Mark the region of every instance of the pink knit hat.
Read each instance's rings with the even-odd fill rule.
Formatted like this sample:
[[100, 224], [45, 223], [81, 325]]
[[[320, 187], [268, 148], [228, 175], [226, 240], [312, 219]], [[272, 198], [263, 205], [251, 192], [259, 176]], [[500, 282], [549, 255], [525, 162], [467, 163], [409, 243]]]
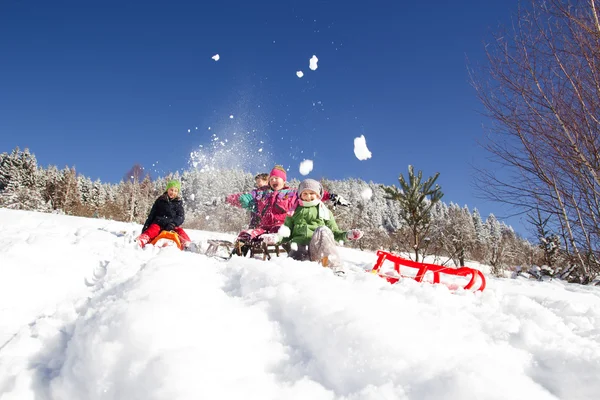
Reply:
[[285, 181], [287, 180], [286, 173], [285, 169], [280, 165], [277, 165], [271, 170], [270, 175], [271, 176], [275, 176], [280, 178], [284, 180]]

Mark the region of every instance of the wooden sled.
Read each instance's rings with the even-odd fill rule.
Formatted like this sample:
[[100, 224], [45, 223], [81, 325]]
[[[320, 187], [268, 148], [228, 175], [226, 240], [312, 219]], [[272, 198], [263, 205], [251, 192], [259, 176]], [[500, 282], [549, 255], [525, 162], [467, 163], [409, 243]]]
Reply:
[[262, 255], [262, 260], [270, 260], [273, 253], [278, 257], [280, 254], [289, 252], [290, 248], [289, 244], [268, 245], [261, 240], [254, 239], [249, 241], [242, 241], [238, 240], [235, 242], [224, 240], [208, 240], [209, 247], [206, 252], [206, 256], [217, 256], [220, 249], [225, 248], [229, 256], [226, 258], [230, 258], [234, 255], [245, 257], [255, 258], [256, 255]]

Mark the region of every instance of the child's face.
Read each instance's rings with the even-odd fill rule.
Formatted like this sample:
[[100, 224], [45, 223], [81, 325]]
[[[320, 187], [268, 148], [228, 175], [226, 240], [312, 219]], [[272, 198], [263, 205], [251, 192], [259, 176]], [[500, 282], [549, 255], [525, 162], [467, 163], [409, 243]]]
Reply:
[[313, 201], [317, 199], [320, 199], [320, 197], [318, 193], [312, 190], [304, 190], [301, 194], [301, 199], [304, 201], [308, 202]]
[[179, 190], [177, 187], [170, 187], [167, 192], [169, 197], [169, 198], [173, 199], [178, 196]]
[[258, 178], [258, 179], [255, 180], [256, 188], [259, 188], [268, 185], [268, 181], [263, 179]]
[[285, 183], [285, 182], [282, 178], [275, 176], [271, 176], [269, 179], [269, 183], [270, 187], [274, 190], [279, 190], [283, 188]]

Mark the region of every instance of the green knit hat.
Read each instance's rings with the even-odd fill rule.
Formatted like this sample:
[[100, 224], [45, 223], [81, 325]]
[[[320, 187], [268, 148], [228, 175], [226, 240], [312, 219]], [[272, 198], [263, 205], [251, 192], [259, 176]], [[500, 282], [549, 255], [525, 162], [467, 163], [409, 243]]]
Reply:
[[175, 180], [171, 180], [167, 182], [166, 190], [167, 192], [170, 188], [175, 187], [179, 190], [177, 191], [181, 191], [181, 184], [179, 181]]

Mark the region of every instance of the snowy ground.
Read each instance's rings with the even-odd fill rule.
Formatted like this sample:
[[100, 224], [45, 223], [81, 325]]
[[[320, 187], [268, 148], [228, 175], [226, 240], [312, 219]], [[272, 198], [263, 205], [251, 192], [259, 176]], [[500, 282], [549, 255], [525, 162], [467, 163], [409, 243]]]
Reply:
[[[314, 263], [302, 263], [282, 258], [267, 262], [239, 258], [223, 261], [172, 249], [137, 249], [132, 240], [140, 226], [125, 223], [0, 209], [0, 400], [20, 399], [363, 399], [597, 399], [600, 388], [600, 289], [561, 283], [488, 278], [488, 288], [482, 293], [452, 292], [444, 285], [420, 284], [407, 279], [393, 286], [377, 276], [361, 272], [375, 264], [375, 254], [346, 249], [341, 252], [349, 268], [356, 271], [343, 280]], [[190, 231], [191, 238], [203, 242], [208, 237], [228, 238], [215, 233]]]

